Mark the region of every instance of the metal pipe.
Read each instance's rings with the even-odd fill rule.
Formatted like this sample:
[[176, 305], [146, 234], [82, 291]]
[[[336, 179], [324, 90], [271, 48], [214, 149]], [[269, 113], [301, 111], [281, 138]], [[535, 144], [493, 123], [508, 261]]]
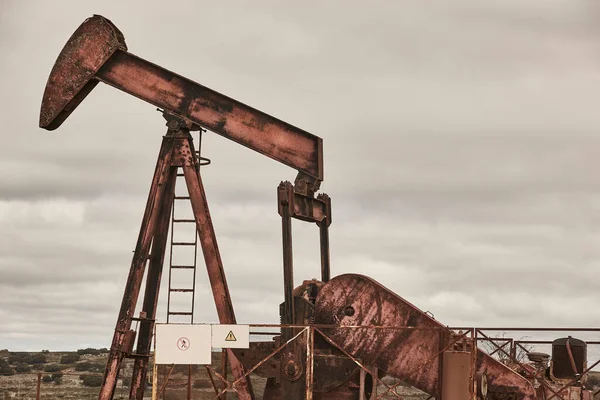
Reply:
[[191, 400], [192, 398], [192, 364], [188, 365], [188, 372], [187, 391], [187, 400]]
[[325, 223], [319, 223], [320, 241], [321, 268], [321, 278], [322, 282], [328, 282], [330, 279], [330, 257], [329, 236], [328, 225]]
[[[293, 207], [293, 185], [289, 182], [282, 182], [278, 188], [278, 209], [282, 222], [282, 238], [283, 260], [284, 296], [284, 314], [282, 320], [283, 324], [293, 324], [294, 306], [293, 291], [294, 287], [293, 268], [292, 220], [290, 208]], [[293, 334], [291, 329], [283, 329], [282, 333], [284, 340], [288, 340]]]
[[314, 328], [308, 327], [306, 331], [307, 336], [306, 343], [306, 350], [307, 354], [306, 359], [306, 377], [305, 400], [313, 400], [313, 390], [314, 378], [313, 374], [314, 370]]
[[41, 396], [41, 382], [42, 374], [38, 372], [37, 377], [36, 396], [36, 400], [40, 400]]

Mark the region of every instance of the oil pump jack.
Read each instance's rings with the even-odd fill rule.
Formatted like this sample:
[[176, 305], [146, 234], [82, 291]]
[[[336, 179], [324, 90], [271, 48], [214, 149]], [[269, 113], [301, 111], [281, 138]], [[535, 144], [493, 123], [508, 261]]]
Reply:
[[[147, 371], [176, 176], [180, 167], [183, 171], [220, 323], [235, 324], [236, 320], [190, 132], [205, 128], [299, 171], [294, 183], [282, 182], [277, 189], [278, 211], [282, 219], [284, 283], [284, 302], [279, 306], [283, 324], [324, 326], [326, 336], [314, 341], [314, 399], [347, 400], [375, 398], [374, 380], [383, 373], [397, 377], [438, 399], [463, 400], [452, 387], [451, 373], [460, 366], [444, 358], [459, 346], [473, 354], [473, 369], [467, 389], [469, 398], [529, 400], [560, 396], [558, 385], [566, 383], [568, 399], [592, 399], [578, 379], [586, 368], [585, 345], [574, 339], [561, 342], [556, 349], [567, 348], [567, 352], [557, 352], [550, 367], [544, 364], [545, 356], [541, 355], [530, 364], [509, 367], [470, 344], [461, 343], [462, 335], [451, 330], [411, 304], [371, 279], [361, 275], [343, 274], [330, 279], [329, 244], [328, 228], [331, 223], [331, 201], [326, 194], [316, 194], [323, 179], [322, 139], [318, 137], [129, 53], [122, 34], [110, 20], [96, 14], [83, 22], [63, 48], [50, 74], [41, 105], [40, 127], [49, 130], [57, 129], [100, 81], [161, 108], [168, 128], [162, 142], [112, 342], [99, 399], [112, 400], [121, 364], [125, 358], [134, 358], [130, 399], [142, 399]], [[269, 371], [262, 371], [267, 380], [263, 400], [299, 400], [305, 398], [306, 348], [301, 342], [288, 348]], [[291, 218], [314, 223], [319, 227], [321, 248], [321, 280], [309, 280], [294, 289]], [[239, 399], [250, 400], [255, 398], [250, 380], [244, 373], [254, 359], [262, 357], [294, 334], [294, 329], [283, 329], [273, 342], [253, 343], [248, 351], [228, 350], [228, 361], [234, 376], [239, 382], [236, 388]], [[146, 269], [146, 282], [140, 317], [134, 315]], [[370, 375], [360, 374], [357, 360], [368, 368]], [[139, 322], [138, 332], [131, 329], [133, 321]], [[403, 329], [386, 331], [387, 327]], [[564, 372], [565, 365], [573, 368]]]

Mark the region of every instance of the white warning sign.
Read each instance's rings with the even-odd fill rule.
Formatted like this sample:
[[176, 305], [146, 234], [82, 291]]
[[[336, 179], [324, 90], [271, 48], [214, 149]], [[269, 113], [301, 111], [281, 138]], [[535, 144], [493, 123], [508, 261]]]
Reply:
[[211, 325], [161, 324], [156, 324], [156, 336], [155, 359], [156, 364], [192, 364], [211, 365]]
[[212, 325], [212, 346], [216, 348], [249, 348], [249, 325]]

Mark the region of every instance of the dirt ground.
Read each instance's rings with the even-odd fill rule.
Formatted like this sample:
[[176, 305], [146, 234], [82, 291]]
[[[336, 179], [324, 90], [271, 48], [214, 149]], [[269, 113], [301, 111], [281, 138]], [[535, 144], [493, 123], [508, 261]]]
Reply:
[[[80, 379], [81, 374], [101, 376], [101, 373], [80, 372], [75, 370], [75, 363], [67, 366], [61, 365], [63, 377], [57, 382], [42, 382], [40, 387], [41, 399], [74, 399], [85, 400], [97, 399], [99, 387], [85, 387]], [[0, 400], [16, 399], [35, 400], [38, 377], [39, 372], [42, 377], [51, 374], [42, 370], [50, 365], [60, 365], [60, 360], [62, 356], [73, 353], [54, 353], [46, 353], [47, 363], [36, 367], [41, 371], [34, 370], [28, 373], [19, 373], [9, 376], [0, 376]], [[158, 373], [158, 389], [164, 388], [164, 393], [160, 398], [166, 400], [187, 400], [188, 376], [188, 366], [176, 366], [171, 373], [165, 387], [165, 378], [169, 373], [170, 366], [160, 366]], [[191, 378], [192, 390], [192, 398], [196, 400], [204, 400], [215, 399], [215, 392], [205, 366], [193, 366]], [[121, 376], [125, 379], [119, 379], [114, 399], [128, 399], [129, 395], [128, 380], [132, 372], [132, 360], [126, 360]], [[426, 394], [411, 387], [398, 386], [397, 392], [404, 400], [419, 400], [428, 398]], [[88, 363], [97, 365], [106, 363], [106, 354], [101, 355], [85, 355], [76, 363]], [[252, 375], [252, 383], [258, 400], [261, 400], [266, 380], [260, 377]], [[212, 367], [220, 374], [221, 353], [213, 353]], [[145, 399], [151, 399], [151, 385], [152, 379], [150, 375], [145, 394]], [[392, 378], [387, 377], [382, 380], [389, 386], [397, 382]], [[0, 353], [0, 359], [8, 359], [9, 352]], [[384, 399], [395, 399], [400, 398], [389, 393]], [[384, 393], [386, 389], [382, 386], [378, 386], [378, 393]], [[232, 400], [238, 398], [233, 394], [229, 394], [227, 399]], [[597, 377], [600, 382], [600, 372], [593, 372]], [[218, 386], [219, 381], [213, 378]]]

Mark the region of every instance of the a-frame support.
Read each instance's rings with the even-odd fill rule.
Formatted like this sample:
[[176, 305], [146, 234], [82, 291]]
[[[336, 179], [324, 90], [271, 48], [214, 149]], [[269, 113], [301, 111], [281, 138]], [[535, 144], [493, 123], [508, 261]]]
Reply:
[[[135, 358], [130, 395], [130, 399], [142, 400], [143, 396], [156, 314], [157, 304], [167, 238], [170, 214], [175, 190], [176, 175], [179, 167], [183, 170], [204, 257], [220, 323], [225, 324], [235, 324], [236, 320], [231, 300], [202, 181], [200, 176], [190, 131], [198, 127], [166, 114], [168, 131], [163, 140], [149, 194], [148, 199], [117, 322], [100, 393], [99, 400], [111, 400], [114, 394], [120, 368], [124, 358]], [[248, 377], [235, 386], [240, 400], [251, 400], [255, 397]], [[228, 358], [233, 375], [237, 380], [243, 376], [244, 369], [241, 363], [229, 349]], [[139, 317], [134, 316], [148, 259], [149, 264], [142, 310]], [[133, 321], [139, 321], [139, 327], [136, 350], [132, 351], [136, 333], [131, 327]]]

